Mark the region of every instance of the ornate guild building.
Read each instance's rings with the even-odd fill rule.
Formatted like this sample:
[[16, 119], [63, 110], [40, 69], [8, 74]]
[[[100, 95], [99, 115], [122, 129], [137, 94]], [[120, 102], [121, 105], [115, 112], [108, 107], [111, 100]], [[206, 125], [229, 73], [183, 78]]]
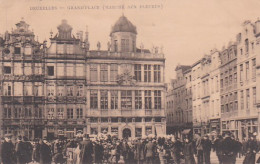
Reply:
[[46, 40], [42, 44], [35, 40], [35, 36], [33, 32], [29, 30], [29, 25], [23, 20], [16, 24], [16, 29], [11, 32], [6, 32], [3, 38], [1, 38], [1, 63], [0, 68], [2, 73], [0, 82], [1, 86], [1, 135], [11, 133], [15, 135], [24, 135], [32, 139], [47, 136], [48, 138], [63, 137], [72, 138], [78, 133], [84, 133], [97, 135], [101, 133], [115, 135], [120, 138], [127, 137], [142, 137], [150, 135], [162, 135], [166, 134], [165, 103], [166, 87], [164, 81], [165, 59], [163, 53], [159, 53], [157, 47], [151, 52], [141, 46], [140, 49], [136, 47], [136, 42], [137, 32], [136, 28], [125, 16], [121, 16], [112, 28], [110, 35], [111, 40], [107, 45], [107, 51], [101, 50], [101, 45], [98, 41], [96, 50], [89, 50], [88, 31], [86, 31], [84, 37], [82, 31], [78, 32], [75, 37], [72, 32], [72, 28], [65, 19], [57, 28], [59, 32], [53, 36], [51, 31], [50, 43], [49, 47]]

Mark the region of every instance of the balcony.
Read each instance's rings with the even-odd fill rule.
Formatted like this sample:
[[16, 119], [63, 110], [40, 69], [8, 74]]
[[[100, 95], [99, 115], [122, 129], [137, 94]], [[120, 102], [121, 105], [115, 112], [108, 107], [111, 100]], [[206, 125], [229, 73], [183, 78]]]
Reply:
[[12, 97], [10, 96], [2, 96], [2, 99], [3, 103], [11, 103], [12, 101]]
[[44, 79], [44, 75], [40, 74], [37, 74], [33, 75], [2, 75], [0, 80], [7, 81], [43, 81]]
[[45, 57], [45, 59], [66, 59], [64, 60], [68, 59], [81, 60], [85, 60], [86, 56], [86, 54], [47, 54]]
[[164, 60], [164, 54], [160, 53], [141, 53], [123, 52], [118, 52], [100, 51], [91, 51], [87, 52], [87, 57], [90, 58], [110, 58], [115, 59], [113, 58], [126, 59], [158, 59], [156, 60], [160, 59]]

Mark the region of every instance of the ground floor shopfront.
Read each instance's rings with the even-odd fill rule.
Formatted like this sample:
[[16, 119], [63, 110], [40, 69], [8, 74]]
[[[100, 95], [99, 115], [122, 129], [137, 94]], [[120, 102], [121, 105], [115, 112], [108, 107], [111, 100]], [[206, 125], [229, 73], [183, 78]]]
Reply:
[[249, 136], [250, 138], [250, 135], [254, 134], [254, 133], [258, 135], [258, 119], [256, 118], [248, 118], [246, 119], [238, 119], [222, 120], [222, 130], [221, 128], [222, 133], [224, 133], [228, 131], [232, 132], [232, 133], [236, 139], [237, 137], [241, 142], [245, 137], [247, 140]]

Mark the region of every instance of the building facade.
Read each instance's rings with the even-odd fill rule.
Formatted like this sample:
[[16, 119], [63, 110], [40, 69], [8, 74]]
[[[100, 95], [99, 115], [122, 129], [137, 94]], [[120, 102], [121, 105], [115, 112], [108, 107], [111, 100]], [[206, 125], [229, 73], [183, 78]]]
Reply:
[[[254, 133], [259, 134], [259, 89], [257, 84], [260, 83], [258, 71], [259, 71], [259, 56], [258, 52], [260, 52], [259, 45], [260, 22], [259, 20], [254, 23], [249, 21], [245, 21], [242, 26], [242, 31], [236, 36], [236, 42], [231, 42], [220, 51], [216, 50], [211, 50], [210, 55], [206, 55], [191, 66], [191, 74], [192, 105], [193, 131], [196, 133], [205, 134], [213, 131], [219, 133], [232, 132], [234, 136], [240, 140], [247, 138]], [[180, 115], [173, 112], [173, 117], [175, 120], [179, 120]], [[173, 108], [168, 110], [173, 111], [177, 110], [174, 103]], [[176, 100], [170, 100], [174, 102]]]
[[[49, 138], [63, 137], [72, 138], [79, 133], [84, 133], [96, 135], [103, 133], [118, 136], [119, 138], [140, 137], [152, 135], [163, 135], [166, 133], [165, 102], [166, 90], [164, 73], [165, 71], [165, 59], [163, 53], [159, 53], [157, 48], [150, 52], [149, 50], [136, 48], [136, 40], [137, 32], [136, 28], [125, 16], [121, 16], [112, 28], [110, 35], [111, 40], [107, 45], [107, 51], [101, 50], [101, 45], [98, 41], [96, 50], [89, 50], [88, 31], [83, 37], [83, 32], [78, 32], [75, 38], [73, 34], [72, 28], [65, 19], [58, 27], [58, 33], [50, 38], [50, 46], [47, 47], [46, 40], [42, 45], [33, 39], [34, 35], [28, 28], [28, 25], [23, 21], [17, 24], [17, 29], [11, 33], [6, 33], [6, 37], [2, 39], [1, 67], [3, 74], [1, 81], [2, 89], [1, 97], [2, 115], [2, 125], [1, 134], [12, 133], [15, 135], [25, 135], [31, 138], [39, 138], [45, 136]], [[24, 41], [16, 45], [17, 39], [20, 35], [25, 37]], [[30, 56], [27, 47], [27, 37], [28, 39], [28, 47], [31, 47]], [[23, 30], [20, 29], [23, 23]], [[19, 36], [15, 31], [19, 31]], [[17, 109], [20, 113], [16, 114]], [[23, 69], [14, 69], [19, 67]], [[22, 71], [17, 73], [13, 71]], [[15, 75], [19, 73], [19, 77]], [[18, 46], [20, 50], [16, 49]]]
[[167, 117], [169, 122], [167, 124], [167, 133], [171, 134], [175, 134], [176, 136], [180, 137], [184, 130], [189, 131], [191, 131], [192, 127], [192, 118], [191, 97], [191, 87], [188, 87], [188, 85], [191, 80], [190, 71], [191, 73], [191, 67], [189, 66], [182, 65], [178, 65], [175, 70], [176, 72], [176, 79], [173, 79], [171, 83], [171, 87], [172, 87], [169, 91], [167, 95]]

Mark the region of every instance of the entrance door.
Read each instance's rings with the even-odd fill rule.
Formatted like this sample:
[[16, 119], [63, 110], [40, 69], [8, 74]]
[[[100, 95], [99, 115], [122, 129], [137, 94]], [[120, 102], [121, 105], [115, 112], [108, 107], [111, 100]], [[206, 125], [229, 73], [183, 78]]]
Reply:
[[125, 128], [123, 131], [123, 138], [129, 139], [127, 138], [131, 137], [131, 130], [129, 128]]

